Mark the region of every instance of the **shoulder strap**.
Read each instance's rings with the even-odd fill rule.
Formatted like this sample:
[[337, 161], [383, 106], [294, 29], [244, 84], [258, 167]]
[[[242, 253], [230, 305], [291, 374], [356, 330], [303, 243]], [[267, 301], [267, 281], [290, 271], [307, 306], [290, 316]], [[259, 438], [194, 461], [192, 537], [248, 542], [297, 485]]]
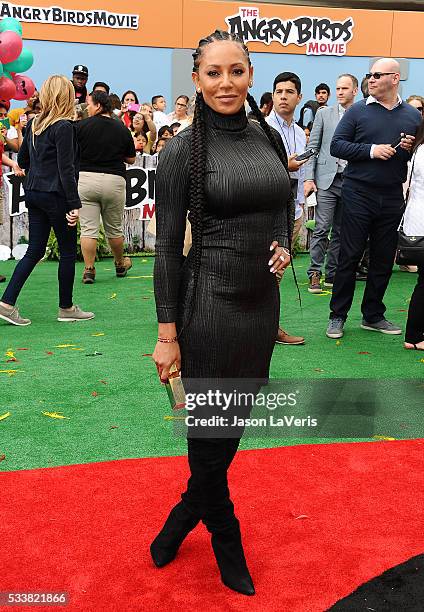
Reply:
[[[405, 196], [405, 201], [406, 205], [408, 204], [410, 192], [411, 183], [414, 170], [416, 155], [417, 155], [418, 147], [414, 152], [412, 159], [412, 166], [409, 178], [407, 190]], [[403, 226], [406, 209], [405, 210], [399, 225], [398, 230], [403, 230]]]
[[405, 197], [405, 202], [407, 203], [409, 198], [411, 183], [414, 170], [416, 156], [418, 151], [418, 148], [417, 148], [414, 153], [412, 159], [412, 166], [409, 178], [408, 185]]

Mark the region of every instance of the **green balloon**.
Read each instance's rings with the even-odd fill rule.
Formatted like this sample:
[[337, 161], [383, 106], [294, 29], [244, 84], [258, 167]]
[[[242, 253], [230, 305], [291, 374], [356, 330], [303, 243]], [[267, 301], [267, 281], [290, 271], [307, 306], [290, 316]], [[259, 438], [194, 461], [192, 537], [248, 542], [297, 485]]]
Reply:
[[13, 78], [10, 72], [3, 67], [3, 72], [2, 76], [3, 76], [12, 80], [13, 80]]
[[10, 72], [14, 72], [21, 73], [26, 71], [30, 69], [33, 64], [34, 60], [32, 52], [27, 48], [23, 48], [22, 52], [16, 60], [7, 64], [4, 64], [4, 68]]
[[3, 71], [4, 73], [3, 68], [3, 66], [0, 61], [0, 77], [4, 76], [3, 75]]
[[0, 21], [0, 32], [9, 31], [13, 31], [17, 33], [21, 36], [22, 36], [22, 27], [19, 21], [13, 18], [9, 17], [5, 18]]

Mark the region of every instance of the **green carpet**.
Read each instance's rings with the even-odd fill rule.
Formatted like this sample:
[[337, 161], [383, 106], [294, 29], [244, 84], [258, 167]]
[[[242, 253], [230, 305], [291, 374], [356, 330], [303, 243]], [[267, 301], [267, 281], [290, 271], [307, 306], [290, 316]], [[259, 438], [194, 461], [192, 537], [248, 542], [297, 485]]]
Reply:
[[[97, 280], [93, 286], [83, 286], [80, 281], [82, 265], [78, 267], [75, 294], [75, 302], [97, 314], [94, 320], [76, 324], [57, 323], [57, 264], [49, 262], [38, 265], [21, 294], [18, 304], [23, 315], [32, 318], [32, 326], [19, 328], [0, 322], [0, 435], [0, 470], [12, 470], [138, 457], [185, 454], [185, 439], [172, 434], [172, 422], [166, 419], [171, 413], [165, 391], [158, 382], [154, 365], [149, 355], [153, 350], [157, 333], [152, 282], [153, 258], [135, 259], [128, 278], [115, 279], [112, 260], [97, 263]], [[307, 292], [306, 272], [308, 256], [299, 256], [295, 262], [303, 302], [300, 309], [291, 272], [287, 272], [282, 285], [282, 325], [287, 331], [306, 336], [306, 346], [276, 346], [271, 367], [271, 378], [299, 380], [322, 393], [333, 393], [331, 379], [369, 379], [383, 382], [389, 399], [399, 387], [398, 379], [415, 379], [419, 384], [424, 374], [423, 354], [403, 350], [403, 336], [389, 336], [360, 330], [360, 304], [364, 284], [359, 284], [344, 338], [337, 342], [327, 339], [324, 332], [327, 324], [329, 293], [314, 296]], [[372, 433], [368, 428], [354, 439], [373, 440], [371, 433], [385, 437], [404, 438], [422, 437], [424, 429], [415, 405], [400, 406], [397, 400], [383, 403]], [[396, 267], [386, 298], [387, 318], [404, 326], [408, 302], [417, 277], [412, 274], [400, 273]], [[250, 436], [243, 440], [243, 448], [279, 446], [323, 441], [319, 438], [257, 438]], [[0, 271], [10, 277], [15, 262], [0, 262]], [[57, 420], [42, 413], [60, 413], [69, 418]], [[1, 416], [9, 412], [10, 416], [2, 420]]]

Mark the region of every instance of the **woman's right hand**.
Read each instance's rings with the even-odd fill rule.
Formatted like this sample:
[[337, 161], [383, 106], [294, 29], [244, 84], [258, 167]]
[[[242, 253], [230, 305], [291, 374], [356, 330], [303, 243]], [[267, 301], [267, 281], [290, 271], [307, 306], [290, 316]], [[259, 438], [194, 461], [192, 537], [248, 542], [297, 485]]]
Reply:
[[167, 383], [170, 369], [175, 364], [179, 372], [181, 368], [181, 354], [179, 344], [178, 342], [166, 343], [158, 341], [154, 351], [152, 357], [156, 365], [157, 371], [162, 383]]

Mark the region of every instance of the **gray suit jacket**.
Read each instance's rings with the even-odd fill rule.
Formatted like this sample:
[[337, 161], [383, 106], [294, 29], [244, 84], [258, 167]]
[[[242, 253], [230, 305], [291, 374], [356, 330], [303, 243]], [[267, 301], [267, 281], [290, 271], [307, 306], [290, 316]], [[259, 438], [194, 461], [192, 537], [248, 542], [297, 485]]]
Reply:
[[314, 180], [318, 188], [325, 190], [331, 186], [337, 172], [337, 158], [330, 156], [330, 147], [334, 132], [339, 122], [339, 108], [337, 104], [336, 106], [320, 108], [317, 113], [314, 122], [308, 145], [308, 149], [313, 148], [318, 155], [311, 158], [305, 166], [305, 180]]

